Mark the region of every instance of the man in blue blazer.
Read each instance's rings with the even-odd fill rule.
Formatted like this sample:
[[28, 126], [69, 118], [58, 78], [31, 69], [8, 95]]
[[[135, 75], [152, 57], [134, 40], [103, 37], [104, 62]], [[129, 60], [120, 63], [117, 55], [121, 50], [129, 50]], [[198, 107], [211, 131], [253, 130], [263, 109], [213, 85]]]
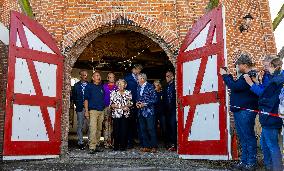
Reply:
[[[141, 140], [141, 134], [139, 130], [139, 124], [137, 118], [137, 109], [135, 105], [131, 110], [131, 114], [129, 119], [130, 121], [128, 125], [128, 148], [133, 148], [134, 141], [134, 137], [136, 137], [138, 136], [140, 142]], [[133, 104], [136, 104], [137, 92], [138, 83], [137, 80], [137, 76], [141, 71], [143, 69], [142, 65], [138, 64], [135, 64], [132, 69], [132, 72], [129, 74], [124, 77], [126, 78], [124, 78], [127, 83], [127, 85], [126, 90], [132, 91], [131, 92], [132, 96]]]
[[155, 125], [155, 119], [154, 104], [155, 104], [157, 100], [157, 96], [154, 89], [153, 85], [147, 82], [147, 75], [142, 73], [138, 75], [138, 81], [139, 85], [137, 91], [137, 99], [136, 106], [138, 109], [138, 114], [139, 124], [141, 132], [142, 138], [142, 146], [143, 144], [141, 151], [146, 152], [156, 152], [157, 150], [157, 141]]

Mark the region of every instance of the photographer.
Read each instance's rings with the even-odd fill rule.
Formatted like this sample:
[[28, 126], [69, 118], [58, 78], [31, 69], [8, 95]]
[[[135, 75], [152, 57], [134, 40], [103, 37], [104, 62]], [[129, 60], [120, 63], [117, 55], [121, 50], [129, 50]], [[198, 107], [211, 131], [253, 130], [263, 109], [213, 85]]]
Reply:
[[[266, 114], [260, 114], [259, 118], [262, 128], [261, 138], [261, 142], [260, 142], [264, 157], [264, 163], [267, 170], [279, 171], [282, 170], [282, 157], [278, 141], [278, 137], [283, 124], [282, 119], [278, 117], [274, 117]], [[280, 101], [279, 99], [279, 95], [283, 87], [284, 81], [284, 77], [282, 73], [281, 75], [282, 70], [282, 66], [283, 62], [280, 58], [274, 58], [270, 63], [268, 69], [270, 74], [270, 78], [268, 83], [266, 87], [262, 89], [256, 86], [249, 76], [246, 76], [246, 80], [249, 85], [257, 87], [260, 95], [258, 105], [259, 103], [259, 109], [264, 112], [274, 113], [278, 113], [278, 109]]]
[[252, 170], [256, 170], [256, 160], [257, 146], [257, 142], [254, 130], [255, 121], [256, 113], [246, 110], [241, 109], [251, 109], [253, 110], [258, 108], [258, 96], [251, 92], [249, 84], [247, 84], [243, 75], [249, 73], [253, 76], [254, 71], [252, 71], [253, 63], [249, 56], [245, 54], [242, 54], [235, 63], [238, 69], [241, 74], [237, 80], [234, 80], [232, 75], [227, 73], [225, 69], [221, 68], [220, 73], [222, 76], [225, 83], [231, 91], [230, 100], [230, 110], [233, 112], [234, 116], [235, 125], [240, 142], [242, 151], [241, 156], [241, 162], [235, 165], [234, 164], [234, 169], [242, 170], [243, 169]]
[[266, 56], [264, 60], [263, 61], [263, 70], [258, 73], [254, 73], [254, 75], [244, 75], [246, 81], [251, 87], [251, 91], [255, 93], [256, 95], [260, 96], [264, 89], [268, 84], [270, 79], [271, 79], [271, 76], [268, 70], [269, 68], [270, 62], [276, 57], [272, 56]]

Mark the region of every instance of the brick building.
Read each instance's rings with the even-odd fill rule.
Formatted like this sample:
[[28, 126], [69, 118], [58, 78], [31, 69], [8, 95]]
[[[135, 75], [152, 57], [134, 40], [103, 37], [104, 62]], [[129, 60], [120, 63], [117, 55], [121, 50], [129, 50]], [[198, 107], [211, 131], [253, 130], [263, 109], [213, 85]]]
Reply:
[[[152, 48], [151, 52], [162, 51], [175, 68], [176, 58], [178, 51], [187, 32], [198, 19], [207, 12], [205, 9], [209, 0], [112, 0], [114, 1], [105, 0], [30, 0], [31, 6], [34, 13], [34, 18], [52, 35], [65, 58], [64, 63], [63, 113], [62, 124], [62, 151], [65, 155], [68, 145], [68, 136], [69, 104], [71, 85], [71, 72], [78, 58], [83, 58], [88, 55], [88, 49], [95, 45], [94, 41], [102, 38], [109, 33], [116, 34], [119, 38], [119, 34], [126, 34], [130, 35], [135, 33], [134, 37], [143, 37], [133, 42], [138, 42], [142, 39], [152, 45], [145, 48]], [[253, 58], [258, 67], [261, 63], [262, 57], [266, 54], [276, 54], [276, 49], [269, 10], [268, 0], [223, 0], [221, 3], [225, 6], [226, 14], [225, 12], [226, 19], [225, 23], [226, 29], [226, 44], [229, 68], [233, 71], [233, 67], [234, 56], [242, 52], [248, 52]], [[1, 95], [0, 106], [0, 150], [3, 140], [3, 130], [5, 99], [5, 91], [7, 67], [7, 47], [0, 42], [0, 59], [1, 63], [0, 76]], [[0, 22], [9, 27], [10, 10], [21, 11], [19, 6], [16, 0], [0, 0]], [[249, 12], [254, 18], [251, 27], [248, 32], [240, 33], [239, 28], [243, 17]], [[104, 46], [103, 51], [107, 51], [112, 48]], [[112, 40], [112, 35], [105, 39]], [[129, 52], [131, 57], [136, 53]], [[122, 53], [114, 50], [114, 53]]]

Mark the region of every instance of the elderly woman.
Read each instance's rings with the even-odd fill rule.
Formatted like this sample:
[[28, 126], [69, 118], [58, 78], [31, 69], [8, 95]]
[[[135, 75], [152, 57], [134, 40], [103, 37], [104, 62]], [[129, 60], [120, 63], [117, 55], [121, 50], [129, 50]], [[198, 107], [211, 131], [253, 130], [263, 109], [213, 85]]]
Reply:
[[112, 91], [110, 95], [110, 105], [112, 109], [113, 127], [114, 148], [115, 151], [119, 150], [123, 151], [126, 150], [127, 144], [127, 126], [128, 120], [130, 113], [130, 108], [132, 105], [132, 96], [130, 91], [126, 90], [125, 89], [127, 85], [126, 81], [123, 79], [121, 79], [117, 81], [118, 90]]

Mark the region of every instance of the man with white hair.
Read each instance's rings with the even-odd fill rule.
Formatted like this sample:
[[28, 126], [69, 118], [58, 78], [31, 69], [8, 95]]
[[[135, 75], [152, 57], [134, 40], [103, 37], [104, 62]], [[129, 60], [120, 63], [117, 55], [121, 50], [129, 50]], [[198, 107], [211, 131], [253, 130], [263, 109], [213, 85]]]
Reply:
[[157, 101], [157, 97], [153, 85], [147, 82], [147, 78], [146, 74], [142, 73], [138, 75], [138, 81], [139, 85], [137, 91], [137, 99], [136, 106], [138, 109], [138, 116], [142, 139], [142, 147], [141, 151], [146, 152], [157, 152], [157, 141], [155, 125], [154, 105]]

